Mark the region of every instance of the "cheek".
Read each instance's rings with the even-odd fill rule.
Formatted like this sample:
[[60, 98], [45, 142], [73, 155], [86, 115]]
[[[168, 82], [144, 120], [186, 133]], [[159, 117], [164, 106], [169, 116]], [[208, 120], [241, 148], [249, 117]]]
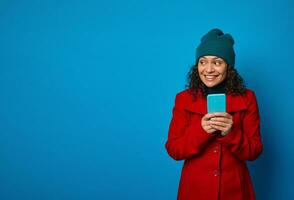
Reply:
[[227, 76], [227, 73], [225, 71], [222, 75], [222, 77], [224, 80]]
[[197, 70], [198, 74], [201, 78], [202, 75], [203, 77], [204, 69], [203, 67], [198, 67]]
[[219, 73], [221, 73], [223, 78], [225, 79], [227, 77], [227, 73], [226, 69], [224, 70], [223, 70]]

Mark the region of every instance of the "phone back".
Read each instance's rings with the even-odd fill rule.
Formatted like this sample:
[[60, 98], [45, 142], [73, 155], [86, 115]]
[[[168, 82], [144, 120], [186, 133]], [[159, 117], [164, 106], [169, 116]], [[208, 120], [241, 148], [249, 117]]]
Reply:
[[224, 94], [209, 94], [207, 97], [207, 107], [208, 113], [219, 112], [226, 112], [226, 95]]

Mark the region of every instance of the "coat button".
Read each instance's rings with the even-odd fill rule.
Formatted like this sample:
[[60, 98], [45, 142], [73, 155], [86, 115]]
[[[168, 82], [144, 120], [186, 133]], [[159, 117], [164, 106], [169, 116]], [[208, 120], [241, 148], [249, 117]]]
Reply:
[[215, 147], [214, 148], [213, 152], [216, 153], [218, 153], [219, 149], [219, 147], [217, 146]]
[[215, 170], [214, 169], [213, 174], [215, 177], [218, 176], [219, 176], [219, 170]]

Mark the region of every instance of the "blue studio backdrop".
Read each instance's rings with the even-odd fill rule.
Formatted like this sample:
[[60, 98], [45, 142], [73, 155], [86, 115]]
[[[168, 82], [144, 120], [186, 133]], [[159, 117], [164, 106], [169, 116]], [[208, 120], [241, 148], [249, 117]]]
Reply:
[[202, 35], [212, 28], [217, 27], [233, 35], [235, 39], [236, 67], [244, 79], [247, 86], [256, 92], [262, 120], [261, 128], [264, 145], [264, 152], [258, 160], [248, 163], [258, 200], [294, 199], [293, 183], [294, 177], [293, 91], [294, 13], [294, 4], [292, 0], [228, 1], [164, 0], [130, 0], [126, 1], [112, 0], [42, 0], [0, 0], [0, 200], [83, 200], [87, 199], [112, 200], [116, 199], [141, 200], [157, 199], [162, 200], [176, 199], [178, 183], [183, 162], [171, 160], [164, 148], [176, 93], [184, 89], [187, 74], [195, 58], [195, 50]]

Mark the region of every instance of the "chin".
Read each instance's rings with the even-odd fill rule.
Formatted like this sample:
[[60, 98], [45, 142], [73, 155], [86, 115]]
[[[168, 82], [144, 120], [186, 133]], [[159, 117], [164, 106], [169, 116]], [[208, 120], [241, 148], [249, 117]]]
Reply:
[[204, 84], [208, 87], [213, 87], [219, 84], [221, 82], [214, 83], [210, 83], [204, 82]]

